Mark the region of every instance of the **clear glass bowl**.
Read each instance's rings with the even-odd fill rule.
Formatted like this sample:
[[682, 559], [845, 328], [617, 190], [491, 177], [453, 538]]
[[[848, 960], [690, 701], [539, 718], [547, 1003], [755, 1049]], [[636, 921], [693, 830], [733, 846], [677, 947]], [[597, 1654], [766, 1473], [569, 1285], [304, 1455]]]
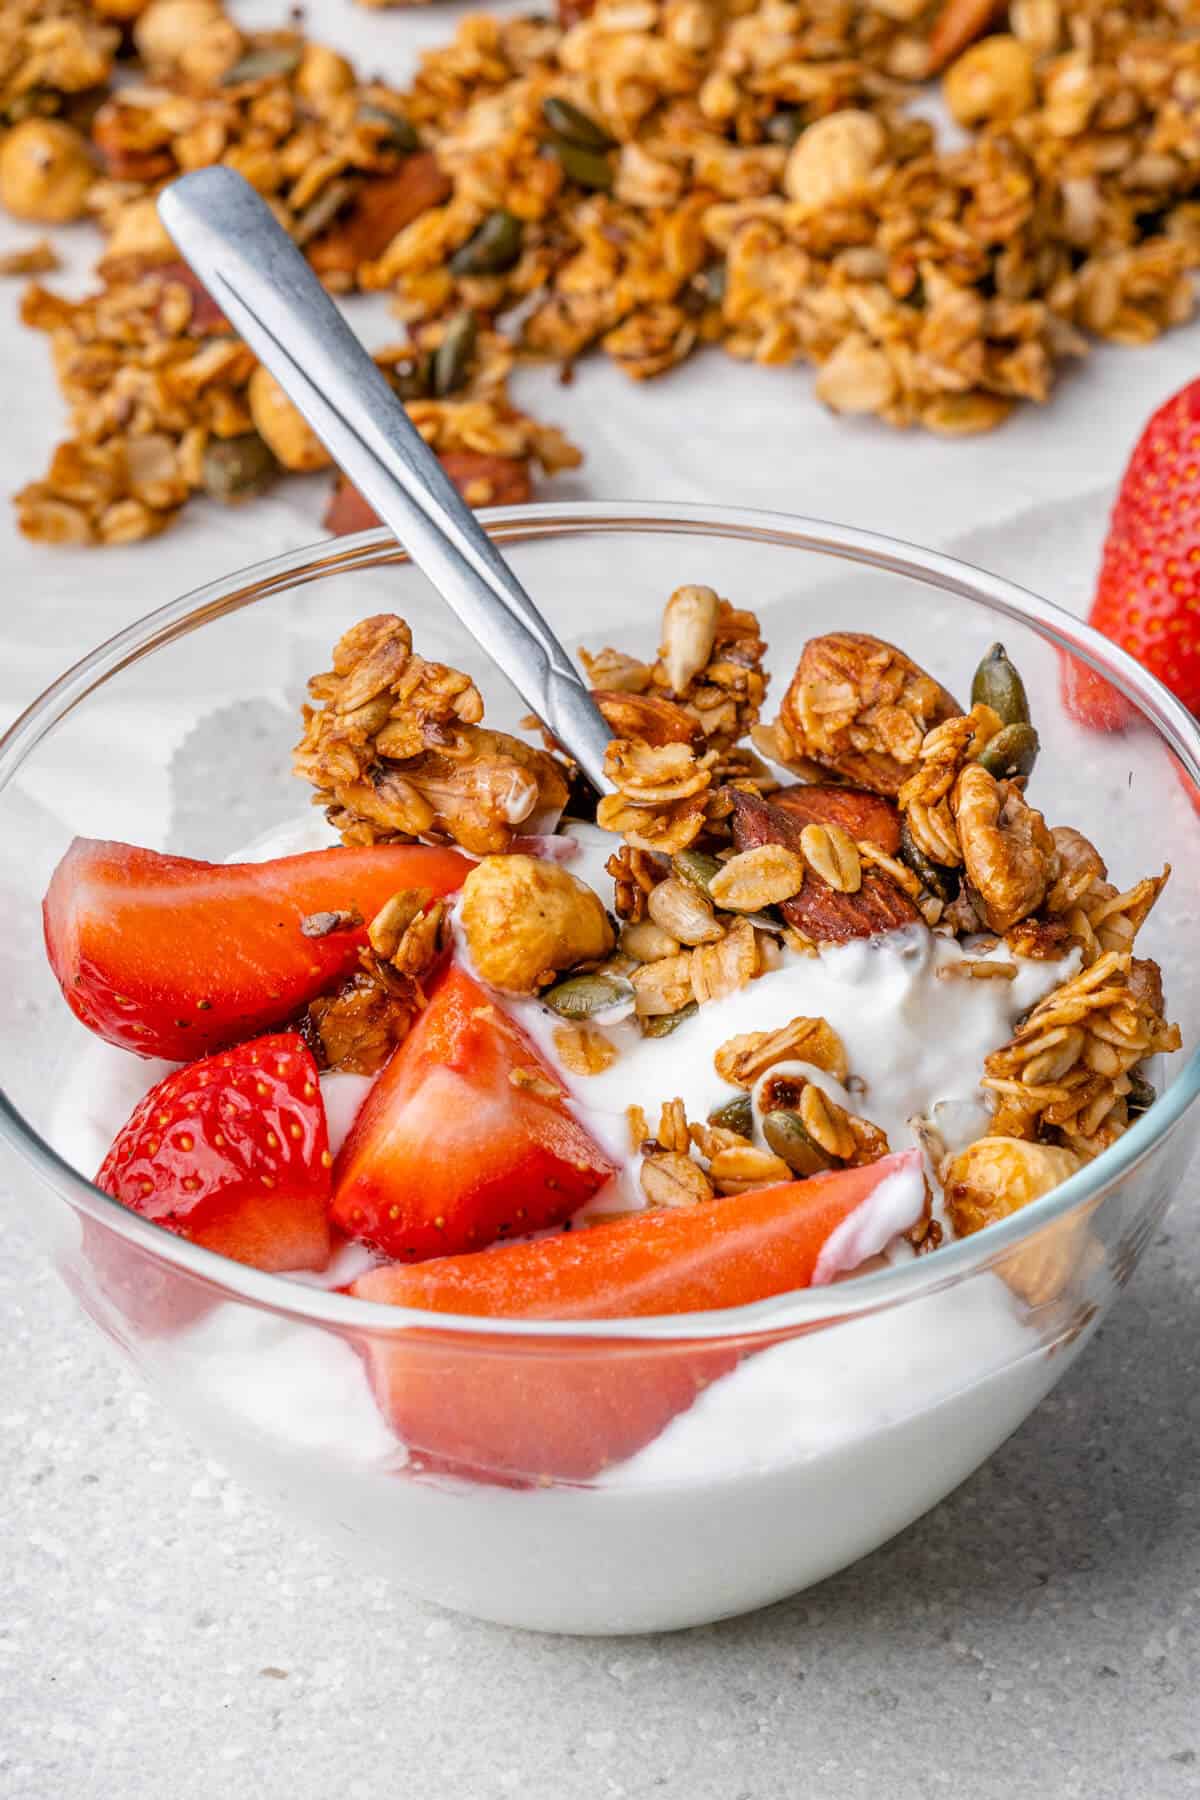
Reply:
[[[0, 1130], [23, 1161], [16, 1188], [80, 1305], [220, 1458], [421, 1596], [488, 1619], [552, 1631], [627, 1632], [686, 1626], [747, 1610], [801, 1589], [877, 1546], [946, 1495], [1013, 1431], [1072, 1362], [1134, 1268], [1185, 1168], [1200, 1121], [1200, 968], [1195, 957], [1200, 825], [1183, 774], [1200, 781], [1197, 725], [1131, 661], [1047, 603], [952, 559], [855, 530], [763, 513], [676, 507], [580, 505], [506, 509], [489, 524], [567, 643], [651, 652], [662, 599], [682, 581], [705, 582], [762, 616], [778, 696], [808, 635], [840, 626], [892, 638], [962, 695], [981, 652], [999, 635], [1024, 675], [1044, 746], [1032, 793], [1052, 823], [1073, 823], [1096, 838], [1122, 885], [1171, 860], [1175, 877], [1143, 937], [1165, 968], [1170, 1011], [1186, 1036], [1158, 1103], [1106, 1155], [1054, 1193], [989, 1232], [899, 1267], [732, 1313], [578, 1326], [439, 1319], [377, 1306], [228, 1263], [126, 1213], [69, 1163], [73, 1112], [107, 1103], [78, 1080], [85, 1033], [64, 1008], [41, 951], [38, 902], [72, 834], [125, 839], [220, 860], [296, 820], [308, 802], [287, 771], [304, 684], [349, 622], [381, 609], [406, 615], [423, 652], [471, 670], [484, 686], [490, 723], [513, 726], [524, 710], [391, 540], [379, 533], [319, 546], [232, 576], [162, 608], [77, 664], [18, 720], [0, 746], [0, 821], [7, 850], [4, 974], [9, 1003]], [[538, 1434], [580, 1431], [671, 1394], [676, 1415], [641, 1452], [586, 1483], [543, 1479]], [[1058, 676], [1063, 653], [1080, 655], [1135, 703], [1133, 723], [1110, 736], [1084, 731], [1063, 710]], [[468, 1480], [438, 1472], [445, 1425], [464, 1407], [499, 1420], [496, 1464]], [[385, 1364], [428, 1403], [407, 1454], [381, 1421], [367, 1371]]]

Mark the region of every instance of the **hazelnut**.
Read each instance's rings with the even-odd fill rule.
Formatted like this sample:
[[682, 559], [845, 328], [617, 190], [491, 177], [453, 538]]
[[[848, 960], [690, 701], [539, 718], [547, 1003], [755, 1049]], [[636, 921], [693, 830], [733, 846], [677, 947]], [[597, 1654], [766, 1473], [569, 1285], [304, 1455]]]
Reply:
[[346, 58], [327, 46], [310, 41], [305, 47], [294, 81], [295, 89], [303, 98], [317, 100], [347, 91], [355, 86], [355, 74], [352, 66]]
[[231, 21], [225, 18], [219, 0], [153, 0], [138, 18], [133, 35], [138, 54], [149, 67], [164, 68], [179, 64], [202, 47], [221, 45], [220, 67], [213, 72], [217, 75], [236, 58], [242, 43], [241, 35]]
[[65, 223], [81, 217], [86, 208], [87, 195], [96, 173], [85, 139], [78, 131], [57, 119], [30, 118], [17, 125], [4, 139], [0, 151], [0, 203], [17, 218], [46, 223]]
[[1070, 1149], [1006, 1137], [986, 1137], [978, 1140], [954, 1157], [947, 1170], [945, 1180], [946, 1203], [957, 1235], [969, 1235], [1018, 1211], [1067, 1179], [1083, 1165], [1080, 1157]]
[[525, 855], [486, 856], [469, 874], [463, 886], [459, 915], [475, 970], [483, 981], [505, 992], [531, 994], [552, 980], [555, 972], [608, 955], [614, 944], [613, 931], [597, 894], [560, 865]]
[[1035, 99], [1034, 62], [1029, 48], [1013, 35], [999, 34], [986, 38], [968, 49], [950, 66], [943, 79], [943, 90], [946, 103], [955, 120], [964, 127], [1009, 122], [1032, 107]]
[[819, 119], [805, 129], [789, 154], [782, 181], [788, 198], [809, 218], [827, 209], [848, 204], [859, 198], [873, 172], [883, 159], [887, 148], [887, 130], [874, 114], [858, 109], [843, 109]]
[[251, 377], [248, 388], [249, 405], [255, 427], [282, 466], [291, 471], [308, 472], [329, 467], [331, 460], [330, 455], [266, 367], [258, 366]]

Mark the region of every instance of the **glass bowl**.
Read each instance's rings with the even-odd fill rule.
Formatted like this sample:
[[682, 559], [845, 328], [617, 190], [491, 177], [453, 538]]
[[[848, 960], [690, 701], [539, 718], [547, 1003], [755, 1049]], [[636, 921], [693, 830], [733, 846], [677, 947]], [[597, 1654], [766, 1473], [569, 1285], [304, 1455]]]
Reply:
[[[419, 1596], [490, 1620], [546, 1630], [613, 1633], [681, 1627], [745, 1611], [797, 1591], [874, 1548], [943, 1498], [1018, 1426], [1079, 1353], [1136, 1265], [1185, 1169], [1200, 1120], [1200, 968], [1195, 957], [1200, 828], [1187, 779], [1200, 780], [1197, 725], [1129, 659], [1046, 602], [950, 558], [856, 530], [761, 512], [590, 504], [504, 509], [488, 525], [567, 643], [651, 653], [662, 600], [681, 582], [705, 582], [762, 617], [777, 700], [807, 636], [833, 628], [869, 630], [895, 641], [961, 695], [984, 648], [1000, 636], [1025, 677], [1043, 746], [1032, 795], [1052, 823], [1072, 823], [1096, 839], [1122, 886], [1172, 860], [1176, 873], [1138, 948], [1160, 960], [1186, 1047], [1164, 1070], [1161, 1098], [1099, 1161], [1001, 1226], [903, 1265], [735, 1312], [588, 1325], [525, 1324], [407, 1313], [238, 1266], [123, 1211], [72, 1164], [84, 1114], [110, 1134], [125, 1114], [86, 1072], [87, 1034], [64, 1007], [41, 950], [38, 902], [72, 834], [136, 841], [217, 860], [278, 839], [309, 812], [288, 768], [305, 681], [351, 621], [387, 609], [409, 619], [420, 651], [472, 671], [486, 692], [489, 722], [513, 728], [524, 710], [386, 533], [365, 534], [276, 559], [170, 603], [79, 662], [28, 710], [0, 744], [0, 818], [7, 847], [4, 970], [11, 1026], [3, 1052], [0, 1130], [23, 1162], [15, 1188], [79, 1303], [214, 1454]], [[1123, 731], [1091, 732], [1076, 724], [1059, 698], [1064, 654], [1102, 671], [1134, 705]], [[632, 1408], [644, 1449], [583, 1480], [561, 1450], [598, 1430], [625, 1442]], [[496, 1451], [468, 1477], [444, 1471], [446, 1433], [464, 1415], [488, 1421]], [[422, 1397], [406, 1450], [390, 1432], [375, 1402], [371, 1373]]]

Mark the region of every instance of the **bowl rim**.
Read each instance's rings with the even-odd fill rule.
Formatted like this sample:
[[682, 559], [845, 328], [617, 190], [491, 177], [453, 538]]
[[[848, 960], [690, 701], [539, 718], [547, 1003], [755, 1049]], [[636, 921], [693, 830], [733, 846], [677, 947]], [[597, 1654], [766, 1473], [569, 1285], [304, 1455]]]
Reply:
[[[424, 1311], [372, 1302], [250, 1267], [201, 1248], [126, 1209], [66, 1162], [25, 1117], [0, 1085], [0, 1135], [74, 1210], [230, 1299], [316, 1325], [387, 1336], [418, 1330], [427, 1334], [528, 1340], [531, 1350], [555, 1341], [748, 1339], [828, 1323], [917, 1299], [991, 1267], [1033, 1235], [1080, 1208], [1092, 1211], [1172, 1134], [1200, 1096], [1200, 1044], [1153, 1107], [1099, 1157], [1045, 1196], [979, 1234], [939, 1248], [938, 1252], [826, 1287], [802, 1289], [748, 1306], [695, 1313], [580, 1321], [506, 1319]], [[1018, 584], [948, 554], [865, 529], [778, 511], [688, 503], [583, 501], [488, 508], [481, 520], [500, 544], [607, 532], [717, 536], [817, 552], [923, 582], [1023, 624], [1108, 679], [1152, 726], [1194, 782], [1200, 784], [1200, 723], [1146, 670], [1094, 629]], [[31, 702], [0, 737], [0, 793], [44, 737], [112, 675], [208, 622], [287, 589], [359, 567], [410, 560], [389, 530], [381, 529], [309, 544], [204, 584], [145, 614], [80, 658]]]

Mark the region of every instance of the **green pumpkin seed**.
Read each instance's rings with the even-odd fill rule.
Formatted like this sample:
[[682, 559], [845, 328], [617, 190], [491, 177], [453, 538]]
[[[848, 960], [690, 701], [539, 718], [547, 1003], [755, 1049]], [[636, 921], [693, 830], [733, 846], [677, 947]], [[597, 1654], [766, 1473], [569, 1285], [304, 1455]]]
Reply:
[[972, 704], [986, 704], [996, 712], [1005, 725], [1028, 724], [1031, 716], [1026, 691], [1020, 675], [1008, 657], [1002, 644], [994, 643], [980, 662], [974, 675], [971, 691]]
[[478, 276], [499, 274], [511, 269], [520, 258], [523, 241], [523, 229], [521, 221], [505, 209], [499, 209], [489, 214], [473, 234], [455, 253], [450, 261], [450, 270], [457, 276]]
[[412, 153], [420, 148], [421, 141], [414, 127], [404, 115], [379, 106], [364, 103], [359, 109], [359, 118], [362, 122], [382, 127], [386, 130], [388, 146], [401, 154]]
[[433, 354], [431, 377], [432, 393], [439, 398], [444, 398], [460, 390], [467, 382], [475, 354], [477, 342], [477, 325], [473, 314], [466, 312], [456, 316], [447, 327], [441, 343]]
[[634, 1000], [634, 989], [630, 982], [619, 976], [597, 972], [571, 977], [557, 983], [542, 995], [544, 1002], [563, 1017], [574, 1020], [587, 1020]]
[[553, 133], [565, 143], [587, 150], [602, 152], [614, 148], [616, 141], [600, 124], [568, 100], [560, 96], [549, 96], [542, 102], [542, 112], [545, 122]]
[[668, 1036], [672, 1033], [686, 1020], [694, 1016], [699, 1011], [697, 1003], [691, 1002], [675, 1013], [642, 1018], [641, 1025], [643, 1036], [657, 1039]]
[[266, 489], [279, 473], [279, 466], [270, 449], [257, 432], [252, 432], [225, 439], [210, 438], [205, 448], [202, 463], [202, 483], [204, 490], [211, 498], [228, 503], [260, 493]]
[[924, 853], [913, 838], [907, 818], [902, 817], [899, 853], [900, 859], [920, 880], [928, 892], [948, 904], [957, 896], [959, 884], [957, 871], [936, 863]]
[[762, 1124], [763, 1135], [768, 1145], [788, 1166], [794, 1173], [803, 1177], [821, 1173], [833, 1167], [835, 1162], [809, 1134], [798, 1115], [790, 1110], [778, 1109], [765, 1114]]
[[1029, 777], [1036, 762], [1039, 748], [1037, 731], [1028, 722], [1007, 725], [990, 739], [979, 759], [982, 766], [997, 780]]
[[589, 191], [608, 191], [613, 187], [614, 177], [612, 165], [605, 154], [562, 141], [552, 140], [549, 147], [560, 162], [569, 179]]
[[1151, 1082], [1138, 1070], [1133, 1070], [1130, 1075], [1131, 1088], [1127, 1098], [1127, 1108], [1131, 1117], [1138, 1116], [1150, 1109], [1157, 1099], [1156, 1090]]
[[388, 366], [385, 371], [389, 383], [400, 399], [405, 401], [430, 397], [431, 391], [433, 357], [430, 353], [424, 356], [415, 355], [403, 358]]
[[672, 859], [673, 872], [680, 878], [710, 897], [711, 880], [719, 873], [722, 866], [718, 859], [703, 852], [689, 849], [676, 854]]
[[336, 178], [327, 183], [298, 217], [292, 229], [292, 235], [297, 245], [304, 246], [330, 226], [357, 191], [357, 184], [350, 179]]
[[776, 111], [766, 122], [764, 129], [766, 137], [770, 142], [790, 147], [795, 143], [805, 128], [806, 121], [801, 110], [797, 108], [785, 108]]
[[750, 1093], [743, 1093], [726, 1102], [708, 1115], [708, 1122], [711, 1126], [735, 1132], [744, 1137], [751, 1138], [753, 1131], [753, 1107]]
[[231, 87], [289, 75], [295, 71], [301, 60], [301, 50], [294, 46], [264, 46], [249, 51], [235, 62], [222, 77], [221, 86]]

